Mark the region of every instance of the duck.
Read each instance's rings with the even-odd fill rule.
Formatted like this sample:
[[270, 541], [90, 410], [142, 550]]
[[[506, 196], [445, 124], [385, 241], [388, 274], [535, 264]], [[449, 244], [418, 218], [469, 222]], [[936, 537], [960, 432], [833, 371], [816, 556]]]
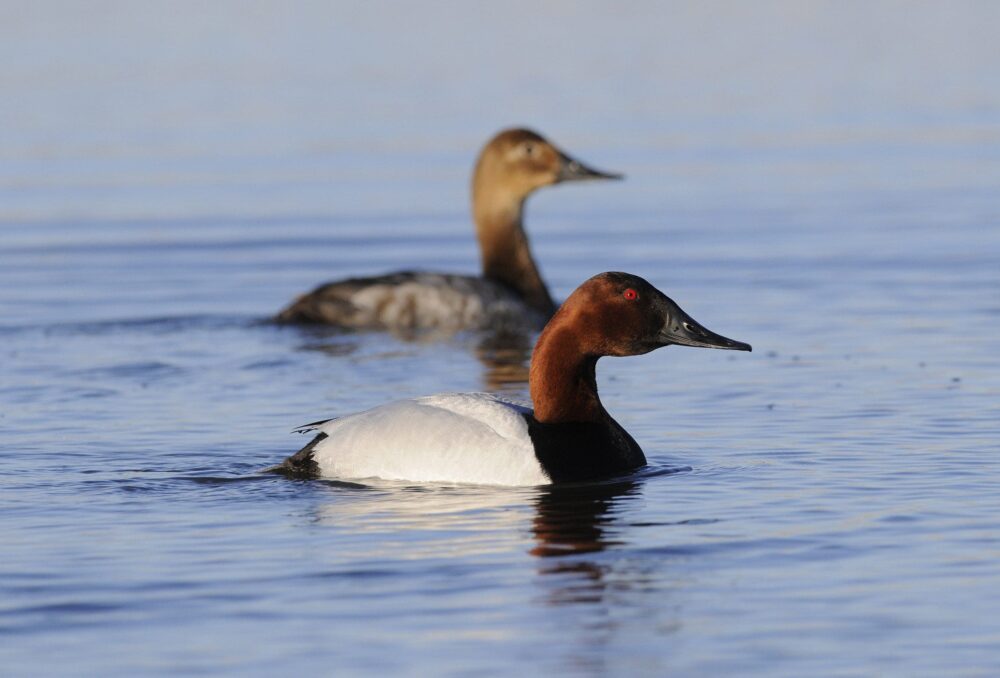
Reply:
[[607, 412], [598, 395], [595, 364], [603, 356], [638, 356], [668, 345], [751, 351], [751, 345], [721, 336], [703, 327], [663, 293], [638, 275], [608, 271], [588, 279], [570, 295], [542, 330], [533, 352], [529, 375], [530, 406], [488, 393], [448, 393], [391, 402], [363, 412], [309, 424], [296, 430], [316, 434], [302, 449], [271, 470], [295, 477], [345, 480], [374, 478], [422, 483], [467, 483], [487, 485], [528, 486], [600, 480], [625, 475], [647, 464], [640, 444]]
[[358, 330], [386, 330], [398, 332], [435, 331], [447, 334], [467, 329], [539, 330], [557, 308], [535, 262], [523, 224], [526, 199], [539, 188], [566, 182], [621, 179], [623, 175], [594, 169], [568, 155], [535, 131], [523, 128], [500, 131], [483, 147], [476, 162], [472, 180], [472, 210], [480, 249], [482, 272], [479, 276], [409, 270], [368, 277], [357, 277], [326, 283], [294, 300], [274, 317], [278, 323], [323, 324]]

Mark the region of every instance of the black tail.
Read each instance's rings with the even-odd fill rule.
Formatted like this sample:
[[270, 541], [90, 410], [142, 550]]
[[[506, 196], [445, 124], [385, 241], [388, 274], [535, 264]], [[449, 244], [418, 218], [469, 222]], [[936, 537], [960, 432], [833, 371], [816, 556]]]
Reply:
[[319, 433], [305, 446], [293, 455], [284, 460], [281, 464], [266, 470], [277, 473], [294, 478], [316, 478], [320, 476], [319, 464], [313, 459], [313, 453], [317, 444], [328, 437], [326, 433]]

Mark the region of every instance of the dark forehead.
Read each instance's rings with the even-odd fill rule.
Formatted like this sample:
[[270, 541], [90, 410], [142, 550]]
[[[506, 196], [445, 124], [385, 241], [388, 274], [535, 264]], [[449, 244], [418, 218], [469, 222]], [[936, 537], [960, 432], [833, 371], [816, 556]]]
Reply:
[[629, 287], [633, 287], [637, 289], [646, 289], [652, 286], [647, 281], [635, 275], [622, 272], [606, 272], [593, 277], [591, 280], [595, 285], [611, 287], [617, 289], [623, 289]]
[[494, 137], [493, 143], [500, 143], [514, 145], [529, 141], [541, 143], [547, 142], [542, 136], [531, 130], [523, 128], [516, 128], [503, 131]]

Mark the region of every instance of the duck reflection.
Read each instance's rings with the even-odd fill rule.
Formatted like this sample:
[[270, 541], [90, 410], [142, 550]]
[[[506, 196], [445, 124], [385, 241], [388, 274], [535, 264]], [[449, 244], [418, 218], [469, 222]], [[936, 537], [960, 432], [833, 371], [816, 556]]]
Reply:
[[[480, 486], [417, 486], [401, 481], [378, 481], [351, 483], [340, 481], [318, 481], [318, 488], [327, 486], [332, 494], [321, 493], [329, 499], [315, 507], [315, 521], [339, 526], [350, 525], [353, 533], [372, 532], [427, 531], [435, 537], [423, 546], [433, 545], [437, 552], [465, 552], [472, 554], [484, 547], [491, 552], [504, 543], [508, 548], [523, 543], [526, 522], [535, 544], [528, 549], [530, 555], [547, 560], [544, 573], [577, 572], [599, 580], [601, 571], [591, 562], [559, 557], [597, 553], [621, 543], [616, 537], [620, 513], [628, 509], [627, 502], [639, 496], [642, 481], [631, 478], [601, 483], [515, 488], [491, 488]], [[416, 542], [409, 548], [420, 548]]]
[[[595, 658], [589, 654], [606, 645], [616, 633], [616, 623], [612, 612], [614, 593], [642, 587], [647, 573], [627, 566], [623, 568], [621, 560], [613, 556], [614, 548], [624, 543], [620, 537], [626, 526], [619, 515], [632, 512], [630, 505], [641, 493], [641, 481], [631, 478], [606, 483], [547, 487], [537, 496], [533, 524], [533, 534], [536, 544], [528, 553], [539, 558], [538, 583], [544, 592], [543, 599], [547, 605], [559, 607], [569, 606], [578, 607], [571, 619], [576, 632], [586, 637], [587, 651], [572, 661], [588, 663]], [[601, 555], [606, 549], [612, 552], [610, 559]]]
[[485, 389], [491, 391], [523, 391], [528, 383], [530, 357], [533, 349], [533, 335], [525, 332], [511, 331], [489, 333], [481, 337], [475, 347], [474, 354], [483, 367], [483, 384]]
[[342, 342], [321, 342], [304, 344], [298, 349], [304, 351], [313, 351], [321, 353], [333, 358], [349, 356], [357, 352], [359, 347], [358, 343], [341, 341]]
[[599, 552], [620, 543], [614, 538], [612, 529], [618, 507], [629, 498], [637, 495], [641, 486], [636, 479], [623, 479], [605, 483], [575, 485], [555, 485], [542, 488], [536, 502], [536, 513], [533, 523], [533, 532], [537, 544], [529, 553], [542, 558], [546, 558]]
[[[530, 358], [535, 338], [532, 333], [516, 331], [498, 331], [485, 334], [470, 335], [466, 340], [456, 339], [455, 343], [463, 350], [469, 350], [482, 365], [482, 383], [485, 391], [524, 394], [528, 384]], [[354, 357], [358, 352], [367, 333], [346, 332], [340, 329], [323, 326], [305, 326], [297, 329], [302, 333], [305, 341], [299, 345], [298, 350], [322, 353], [332, 358]], [[437, 343], [441, 338], [423, 335], [401, 336], [397, 334], [394, 338], [400, 342], [396, 351], [388, 349], [378, 353], [380, 358], [396, 356], [411, 357], [415, 354], [406, 348], [426, 344]], [[377, 341], [385, 341], [372, 333], [367, 334]]]
[[304, 325], [293, 327], [301, 342], [295, 350], [304, 351], [313, 351], [324, 354], [333, 358], [339, 358], [355, 354], [361, 346], [356, 334], [336, 327], [320, 325]]

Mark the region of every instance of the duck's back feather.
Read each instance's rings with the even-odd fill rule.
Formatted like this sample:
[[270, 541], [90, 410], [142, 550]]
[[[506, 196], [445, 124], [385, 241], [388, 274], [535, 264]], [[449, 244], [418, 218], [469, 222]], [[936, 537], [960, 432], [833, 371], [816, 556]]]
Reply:
[[498, 485], [537, 485], [551, 482], [535, 454], [528, 426], [529, 408], [489, 394], [445, 394], [391, 403], [360, 413], [322, 423], [317, 428], [317, 436], [304, 448], [284, 462], [283, 469], [296, 474], [344, 479], [377, 478], [418, 482], [453, 482]]
[[326, 284], [300, 297], [277, 315], [278, 322], [319, 323], [362, 329], [430, 330], [489, 329], [538, 329], [548, 319], [529, 307], [509, 288], [497, 282], [480, 277], [451, 274], [406, 271], [380, 276], [349, 279]]

